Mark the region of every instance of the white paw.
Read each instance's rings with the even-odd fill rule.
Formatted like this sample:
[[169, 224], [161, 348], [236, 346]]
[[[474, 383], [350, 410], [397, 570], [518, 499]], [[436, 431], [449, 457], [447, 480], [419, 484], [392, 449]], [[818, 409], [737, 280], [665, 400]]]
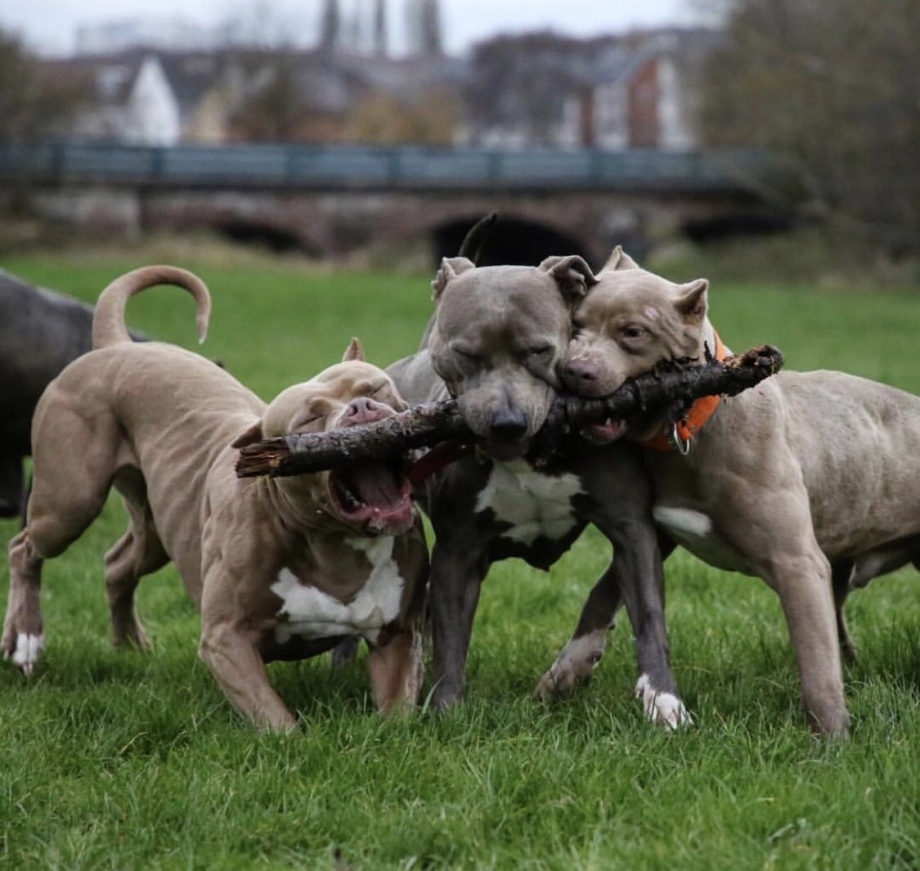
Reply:
[[653, 723], [659, 723], [674, 731], [683, 726], [689, 726], [693, 724], [692, 717], [679, 698], [670, 692], [659, 692], [651, 686], [648, 676], [643, 674], [637, 682], [635, 689], [635, 696], [642, 700], [643, 708], [646, 718]]
[[16, 646], [12, 654], [7, 654], [6, 658], [10, 660], [27, 675], [31, 674], [35, 665], [39, 660], [44, 646], [44, 636], [19, 633], [16, 639]]

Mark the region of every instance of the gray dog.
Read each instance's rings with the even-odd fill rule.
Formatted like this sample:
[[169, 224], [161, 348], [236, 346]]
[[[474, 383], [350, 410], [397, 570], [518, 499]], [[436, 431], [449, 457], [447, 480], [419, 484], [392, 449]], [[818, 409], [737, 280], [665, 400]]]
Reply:
[[477, 268], [470, 260], [461, 257], [444, 260], [433, 283], [436, 308], [418, 353], [388, 367], [400, 392], [411, 404], [455, 396], [464, 420], [481, 441], [480, 448], [434, 473], [418, 494], [437, 535], [432, 554], [431, 604], [436, 704], [442, 707], [457, 702], [464, 690], [466, 661], [481, 584], [492, 562], [518, 556], [537, 568], [548, 569], [571, 546], [588, 522], [595, 524], [615, 546], [614, 560], [592, 590], [573, 637], [539, 684], [538, 693], [546, 699], [588, 679], [601, 657], [614, 611], [623, 600], [635, 631], [640, 677], [637, 689], [648, 718], [675, 727], [688, 719], [671, 676], [665, 634], [661, 562], [651, 515], [650, 489], [634, 447], [624, 443], [611, 449], [578, 445], [566, 462], [538, 469], [527, 457], [533, 438], [544, 422], [560, 384], [557, 370], [571, 336], [571, 308], [595, 279], [581, 257], [550, 258], [538, 267], [510, 266]]
[[[849, 718], [844, 699], [839, 644], [852, 651], [841, 609], [848, 590], [920, 558], [920, 495], [909, 471], [911, 459], [920, 456], [920, 398], [888, 386], [837, 372], [784, 372], [730, 400], [699, 403], [676, 425], [652, 414], [628, 422], [629, 437], [647, 445], [645, 455], [655, 491], [654, 518], [675, 540], [713, 566], [763, 578], [780, 597], [801, 675], [804, 709], [817, 731], [836, 737], [848, 733]], [[570, 346], [564, 377], [571, 388], [588, 397], [610, 394], [628, 378], [648, 372], [663, 361], [720, 353], [721, 343], [708, 318], [707, 281], [674, 284], [640, 268], [618, 248], [574, 314], [579, 333]], [[601, 443], [624, 432], [625, 423], [593, 428], [585, 434]]]

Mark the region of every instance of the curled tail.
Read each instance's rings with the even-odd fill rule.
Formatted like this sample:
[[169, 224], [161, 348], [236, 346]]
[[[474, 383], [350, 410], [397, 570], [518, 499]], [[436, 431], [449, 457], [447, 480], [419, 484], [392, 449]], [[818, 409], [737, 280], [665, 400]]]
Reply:
[[101, 294], [96, 306], [93, 323], [93, 348], [97, 349], [123, 342], [130, 342], [131, 338], [125, 324], [125, 312], [128, 299], [146, 289], [160, 285], [171, 285], [185, 289], [195, 298], [197, 309], [196, 321], [200, 343], [206, 338], [211, 305], [209, 293], [204, 283], [191, 272], [165, 264], [140, 268], [127, 273], [114, 280]]

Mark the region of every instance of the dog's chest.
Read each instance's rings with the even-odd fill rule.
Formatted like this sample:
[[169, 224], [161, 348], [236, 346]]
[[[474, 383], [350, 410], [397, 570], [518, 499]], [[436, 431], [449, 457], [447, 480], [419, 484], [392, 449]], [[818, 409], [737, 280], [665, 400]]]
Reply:
[[563, 538], [579, 524], [572, 501], [575, 496], [584, 492], [579, 477], [569, 473], [554, 476], [536, 472], [523, 459], [507, 462], [495, 462], [487, 482], [476, 499], [476, 513], [491, 510], [498, 521], [509, 524], [510, 528], [502, 533], [502, 537], [527, 546], [533, 545], [541, 536], [554, 541]]
[[279, 622], [275, 629], [275, 640], [282, 645], [295, 636], [306, 639], [316, 639], [344, 635], [360, 635], [373, 642], [381, 628], [395, 619], [399, 613], [405, 583], [393, 554], [395, 540], [392, 536], [373, 539], [351, 539], [346, 543], [366, 556], [369, 569], [366, 581], [355, 596], [347, 602], [302, 581], [286, 568], [282, 569], [276, 582], [270, 589], [283, 601], [277, 615]]
[[750, 575], [755, 574], [745, 556], [729, 544], [720, 536], [711, 519], [706, 513], [692, 508], [670, 506], [658, 504], [653, 507], [653, 519], [680, 545], [708, 564], [720, 569], [739, 572]]

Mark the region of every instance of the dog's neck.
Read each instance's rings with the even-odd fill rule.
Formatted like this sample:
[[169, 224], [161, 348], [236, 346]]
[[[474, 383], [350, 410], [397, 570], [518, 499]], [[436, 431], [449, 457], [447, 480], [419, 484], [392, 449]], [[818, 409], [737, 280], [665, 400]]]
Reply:
[[[692, 440], [716, 411], [722, 399], [717, 395], [699, 397], [678, 420], [673, 421], [666, 417], [655, 428], [650, 435], [640, 440], [643, 447], [659, 451], [677, 451], [685, 455], [689, 452]], [[701, 349], [699, 363], [725, 359], [729, 353], [708, 318], [703, 323]]]

